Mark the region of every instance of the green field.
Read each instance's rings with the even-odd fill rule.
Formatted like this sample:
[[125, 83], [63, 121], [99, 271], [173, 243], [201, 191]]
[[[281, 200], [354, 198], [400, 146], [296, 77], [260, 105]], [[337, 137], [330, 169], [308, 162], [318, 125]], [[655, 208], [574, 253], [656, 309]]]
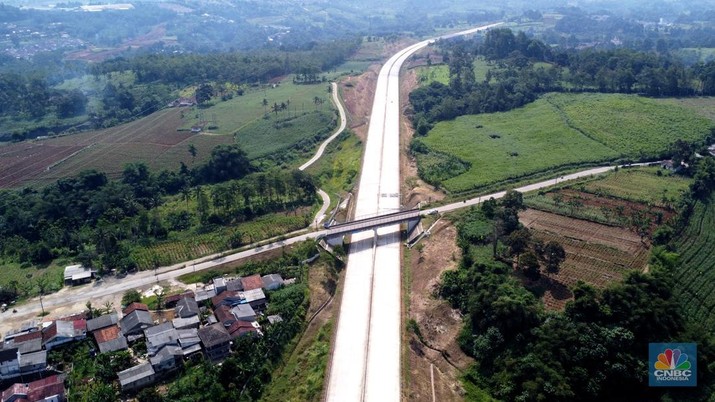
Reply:
[[[266, 114], [273, 115], [271, 107], [275, 104], [285, 103], [287, 107], [284, 111], [279, 112], [277, 117], [280, 118], [288, 114], [292, 115], [299, 114], [319, 109], [314, 103], [316, 96], [324, 101], [321, 110], [325, 111], [335, 109], [329, 100], [328, 83], [305, 85], [301, 84], [297, 85], [292, 82], [293, 76], [289, 75], [277, 83], [248, 88], [244, 94], [222, 102], [215, 100], [212, 106], [200, 109], [193, 108], [186, 114], [191, 116], [181, 128], [188, 129], [198, 122], [200, 117], [209, 121], [215, 121], [218, 128], [210, 130], [214, 134], [233, 134], [247, 127], [252, 123], [263, 119]], [[267, 105], [262, 104], [265, 98]]]
[[[440, 64], [440, 65], [416, 67], [416, 69], [418, 80], [421, 85], [428, 85], [432, 82], [436, 81], [446, 85], [449, 85], [449, 67], [445, 64]], [[487, 71], [497, 69], [497, 67], [489, 64], [487, 61], [482, 58], [478, 58], [474, 63], [475, 82], [483, 82], [486, 78]], [[547, 63], [540, 63], [545, 65]]]
[[313, 165], [305, 171], [317, 179], [320, 187], [330, 195], [332, 202], [337, 202], [337, 195], [341, 195], [353, 188], [358, 177], [361, 163], [363, 147], [362, 141], [353, 134], [346, 132], [341, 135], [326, 148], [326, 154]]
[[[613, 197], [635, 202], [662, 206], [666, 204], [673, 204], [687, 191], [691, 180], [682, 176], [676, 175], [659, 167], [645, 167], [643, 168], [632, 168], [622, 169], [607, 175], [602, 179], [590, 181], [582, 186], [583, 191], [594, 194]], [[577, 184], [572, 187], [579, 187]]]
[[295, 148], [306, 153], [305, 157], [309, 157], [315, 143], [329, 136], [332, 130], [337, 124], [337, 116], [330, 111], [311, 111], [304, 114], [292, 115], [285, 115], [279, 114], [267, 119], [261, 119], [249, 124], [235, 134], [235, 140], [247, 154], [250, 160], [258, 158], [291, 148]]
[[[466, 116], [436, 124], [426, 137], [417, 139], [427, 147], [416, 155], [422, 176], [438, 182], [449, 192], [458, 193], [509, 180], [523, 178], [544, 172], [582, 165], [602, 163], [624, 158], [655, 158], [666, 153], [669, 145], [677, 139], [692, 141], [701, 140], [709, 133], [712, 122], [688, 108], [680, 106], [673, 100], [653, 100], [635, 96], [600, 94], [549, 94], [529, 105], [509, 112]], [[468, 168], [454, 170], [455, 159]]]
[[705, 328], [712, 328], [715, 324], [715, 277], [715, 199], [711, 198], [707, 204], [698, 202], [688, 225], [675, 242], [677, 250], [680, 254], [680, 265], [675, 272], [676, 283], [674, 292], [690, 319], [701, 324]]

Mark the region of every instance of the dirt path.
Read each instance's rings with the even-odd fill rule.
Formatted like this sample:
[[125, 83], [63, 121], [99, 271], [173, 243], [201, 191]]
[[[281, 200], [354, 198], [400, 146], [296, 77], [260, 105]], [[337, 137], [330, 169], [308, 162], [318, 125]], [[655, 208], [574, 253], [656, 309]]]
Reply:
[[440, 353], [426, 346], [412, 332], [408, 333], [409, 346], [407, 359], [409, 366], [409, 372], [402, 398], [409, 401], [432, 401], [431, 372], [431, 365], [434, 365], [435, 396], [437, 401], [462, 401], [464, 392], [459, 379], [460, 371], [468, 367], [472, 360], [461, 351], [456, 341], [462, 325], [462, 319], [459, 313], [451, 308], [447, 302], [435, 296], [442, 272], [455, 268], [461, 256], [460, 251], [456, 245], [456, 229], [449, 221], [443, 221], [436, 226], [432, 236], [424, 240], [424, 247], [420, 253], [417, 248], [412, 249], [409, 262], [411, 275], [409, 317], [416, 322], [425, 342], [432, 348], [445, 351], [449, 361]]

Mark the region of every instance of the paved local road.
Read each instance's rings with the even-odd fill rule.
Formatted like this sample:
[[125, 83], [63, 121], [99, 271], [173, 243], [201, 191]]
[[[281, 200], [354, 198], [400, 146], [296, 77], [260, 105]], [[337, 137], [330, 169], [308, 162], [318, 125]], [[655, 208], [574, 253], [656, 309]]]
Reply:
[[[379, 229], [373, 233], [356, 233], [352, 238], [326, 393], [326, 399], [331, 402], [374, 401], [399, 401], [401, 397], [400, 388], [400, 321], [400, 247], [399, 224]], [[406, 59], [435, 40], [431, 39], [407, 47], [390, 58], [379, 72], [356, 202], [355, 217], [361, 217], [400, 211], [399, 159], [400, 87], [399, 78], [401, 66]], [[494, 24], [444, 36], [443, 38], [469, 34], [498, 25]]]

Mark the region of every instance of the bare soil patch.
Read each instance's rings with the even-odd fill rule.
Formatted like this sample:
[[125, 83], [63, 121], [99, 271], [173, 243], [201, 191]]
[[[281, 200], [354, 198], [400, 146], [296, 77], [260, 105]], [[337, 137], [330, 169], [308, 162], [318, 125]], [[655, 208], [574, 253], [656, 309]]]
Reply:
[[[461, 351], [456, 340], [462, 326], [462, 319], [458, 311], [452, 309], [446, 301], [434, 296], [443, 271], [455, 269], [460, 258], [460, 251], [456, 244], [457, 230], [451, 223], [442, 220], [435, 228], [432, 236], [424, 240], [424, 248], [421, 253], [416, 249], [412, 249], [409, 262], [411, 275], [409, 317], [417, 322], [424, 340], [430, 347], [421, 343], [417, 336], [411, 333], [407, 334], [409, 371], [407, 385], [404, 389], [404, 399], [412, 401], [432, 401], [430, 367], [434, 364], [435, 390], [437, 401], [462, 401], [464, 392], [459, 379], [460, 371], [467, 368], [473, 361]], [[439, 352], [430, 348], [444, 351], [444, 356]]]
[[349, 120], [349, 128], [363, 141], [365, 141], [371, 112], [380, 65], [376, 64], [369, 67], [367, 71], [360, 75], [347, 77], [339, 84], [343, 101], [347, 109]]
[[543, 299], [546, 307], [555, 310], [562, 309], [573, 296], [569, 288], [581, 281], [600, 288], [616, 281], [620, 281], [627, 272], [634, 270], [642, 270], [646, 269], [650, 246], [641, 241], [638, 235], [626, 229], [571, 218], [551, 213], [528, 209], [520, 214], [520, 222], [531, 229], [535, 239], [545, 242], [556, 241], [564, 247], [567, 256], [558, 273], [544, 273], [541, 280], [535, 285], [544, 290]]

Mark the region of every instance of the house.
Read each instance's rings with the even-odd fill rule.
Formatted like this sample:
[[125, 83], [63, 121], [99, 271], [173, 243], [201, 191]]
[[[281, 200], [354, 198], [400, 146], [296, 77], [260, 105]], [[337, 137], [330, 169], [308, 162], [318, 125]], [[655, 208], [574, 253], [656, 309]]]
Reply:
[[35, 333], [39, 331], [38, 325], [36, 321], [30, 321], [22, 324], [21, 328], [18, 330], [9, 331], [6, 335], [4, 339], [5, 345], [8, 345], [13, 339], [18, 338], [22, 339], [22, 337], [29, 336], [33, 336], [28, 334]]
[[170, 295], [164, 298], [164, 306], [167, 308], [174, 308], [180, 300], [187, 298], [195, 299], [194, 291], [189, 290], [182, 293]]
[[200, 303], [206, 300], [209, 300], [216, 296], [215, 288], [211, 287], [203, 290], [196, 291], [195, 302]]
[[194, 328], [198, 328], [200, 325], [200, 319], [198, 315], [184, 318], [178, 317], [173, 319], [172, 324], [177, 330]]
[[147, 305], [142, 303], [134, 302], [124, 308], [122, 312], [124, 316], [125, 316], [131, 313], [136, 310], [150, 311]]
[[123, 391], [128, 391], [140, 389], [154, 382], [156, 374], [151, 364], [149, 363], [144, 363], [139, 365], [138, 365], [117, 373], [122, 390]]
[[224, 278], [223, 277], [213, 278], [213, 284], [217, 295], [227, 290], [226, 282]]
[[265, 306], [266, 302], [266, 297], [262, 289], [258, 288], [259, 289], [247, 290], [239, 293], [239, 297], [241, 298], [241, 303], [247, 303], [251, 305], [255, 309], [261, 309]]
[[43, 371], [47, 368], [47, 350], [38, 350], [30, 353], [20, 354], [19, 359], [19, 369], [21, 375], [36, 373]]
[[284, 283], [283, 278], [278, 274], [270, 274], [261, 277], [263, 285], [262, 287], [267, 290], [275, 290], [280, 288]]
[[173, 346], [179, 346], [178, 340], [179, 336], [177, 331], [173, 326], [171, 322], [165, 322], [165, 323], [152, 327], [148, 328], [144, 331], [146, 339], [147, 349], [148, 356], [153, 356], [159, 352], [163, 347], [168, 345]]
[[198, 330], [193, 328], [191, 329], [187, 329], [177, 330], [179, 337], [178, 341], [181, 348], [182, 352], [185, 357], [190, 355], [201, 350], [201, 341], [198, 335]]
[[244, 299], [240, 294], [240, 292], [232, 292], [226, 291], [222, 293], [217, 295], [212, 298], [212, 305], [216, 308], [222, 305], [233, 306], [241, 303]]
[[209, 325], [198, 330], [198, 335], [203, 345], [208, 358], [213, 361], [217, 361], [226, 357], [230, 352], [230, 347], [231, 337], [225, 327], [220, 324]]
[[142, 309], [134, 309], [120, 320], [120, 326], [124, 336], [129, 337], [133, 340], [140, 338], [144, 330], [154, 325], [152, 317], [148, 310]]
[[174, 370], [179, 367], [179, 362], [183, 354], [181, 349], [179, 346], [169, 345], [164, 345], [154, 356], [150, 357], [150, 362], [156, 373], [166, 373]]
[[81, 265], [73, 265], [69, 266], [66, 266], [64, 272], [64, 283], [67, 285], [72, 285], [72, 286], [90, 282], [93, 277], [94, 279], [95, 271], [88, 268], [86, 268]]
[[242, 278], [236, 278], [238, 279], [233, 279], [226, 282], [226, 290], [229, 291], [235, 292], [236, 291], [240, 291], [244, 290], [242, 280]]
[[168, 104], [169, 107], [190, 107], [195, 105], [196, 101], [195, 97], [181, 97], [177, 99]]
[[255, 289], [259, 289], [263, 287], [263, 282], [259, 274], [255, 274], [250, 276], [241, 278], [241, 281], [243, 286], [243, 290], [246, 291]]
[[99, 349], [100, 353], [106, 353], [120, 350], [124, 350], [128, 348], [127, 340], [121, 332], [119, 325], [115, 324], [110, 326], [99, 329], [93, 332], [94, 337]]
[[65, 397], [64, 378], [59, 375], [51, 375], [51, 376], [28, 383], [16, 383], [11, 386], [2, 392], [2, 402], [13, 402], [17, 401], [24, 402], [34, 401], [55, 402], [60, 402], [65, 401]]
[[5, 347], [0, 350], [0, 380], [12, 378], [19, 376], [20, 368], [19, 355], [18, 348], [14, 347]]
[[82, 319], [70, 321], [58, 320], [53, 322], [47, 327], [42, 330], [42, 344], [45, 349], [49, 351], [61, 345], [71, 342], [81, 340], [86, 338], [86, 320]]
[[241, 321], [240, 320], [233, 323], [227, 330], [231, 337], [236, 338], [242, 336], [260, 336], [259, 328], [260, 328], [257, 322], [253, 322]]
[[236, 321], [236, 317], [232, 314], [230, 306], [225, 305], [221, 305], [214, 310], [214, 314], [217, 320], [221, 323], [226, 326], [230, 326], [234, 322]]
[[231, 309], [230, 311], [236, 321], [240, 320], [241, 321], [249, 321], [247, 322], [256, 321], [257, 317], [255, 311], [250, 304], [239, 304]]
[[38, 351], [42, 349], [42, 343], [41, 332], [35, 332], [31, 338], [22, 339], [16, 338], [6, 344], [6, 346], [18, 348], [19, 353], [22, 354]]
[[177, 317], [186, 318], [199, 315], [200, 311], [198, 304], [193, 298], [187, 298], [182, 299], [177, 302], [175, 310], [175, 314]]
[[87, 331], [90, 332], [107, 327], [118, 324], [119, 320], [118, 321], [118, 316], [115, 312], [110, 314], [106, 314], [89, 320], [87, 320]]

